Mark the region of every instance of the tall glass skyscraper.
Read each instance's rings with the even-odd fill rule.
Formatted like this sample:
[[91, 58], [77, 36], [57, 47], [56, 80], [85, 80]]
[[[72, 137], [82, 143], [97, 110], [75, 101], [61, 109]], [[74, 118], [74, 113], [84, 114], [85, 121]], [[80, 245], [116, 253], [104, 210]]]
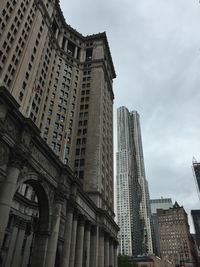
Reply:
[[125, 107], [120, 107], [117, 111], [118, 135], [117, 169], [117, 214], [118, 224], [120, 228], [119, 239], [119, 253], [126, 255], [140, 255], [154, 252], [153, 251], [152, 246], [152, 240], [150, 216], [150, 208], [148, 184], [145, 175], [145, 171], [143, 154], [141, 132], [139, 114], [135, 111], [130, 111]]

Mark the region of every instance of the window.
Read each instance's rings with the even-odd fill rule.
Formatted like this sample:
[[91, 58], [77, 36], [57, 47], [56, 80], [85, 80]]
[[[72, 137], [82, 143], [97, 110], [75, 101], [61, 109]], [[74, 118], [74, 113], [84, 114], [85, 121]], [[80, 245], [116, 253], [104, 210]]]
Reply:
[[79, 171], [79, 178], [82, 179], [84, 178], [84, 171]]
[[84, 166], [85, 160], [84, 159], [80, 159], [80, 166]]
[[75, 160], [74, 165], [76, 167], [80, 166], [79, 165], [79, 160]]
[[79, 137], [77, 140], [77, 143], [75, 144], [80, 145], [81, 143], [81, 139]]
[[82, 148], [81, 151], [81, 155], [85, 155], [85, 148]]
[[57, 132], [53, 132], [53, 138], [57, 138]]
[[48, 134], [49, 128], [46, 127], [44, 130], [44, 134]]
[[62, 134], [58, 134], [58, 140], [61, 141], [62, 139]]
[[56, 143], [54, 142], [52, 142], [51, 147], [54, 151], [56, 148]]

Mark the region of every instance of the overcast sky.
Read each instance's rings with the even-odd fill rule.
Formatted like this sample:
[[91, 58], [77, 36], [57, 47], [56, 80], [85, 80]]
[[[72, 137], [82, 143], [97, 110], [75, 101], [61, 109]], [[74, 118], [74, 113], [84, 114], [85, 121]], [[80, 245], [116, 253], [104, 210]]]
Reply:
[[[146, 171], [146, 176], [149, 183], [150, 198], [171, 197], [173, 201], [177, 200], [186, 210], [189, 215], [191, 210], [200, 208], [198, 195], [191, 167], [193, 155], [200, 161], [200, 5], [198, 0], [83, 0], [75, 0], [71, 1], [59, 0], [67, 23], [84, 35], [106, 31], [117, 76], [114, 82], [115, 104], [114, 102], [115, 125], [114, 133], [116, 142], [116, 109], [120, 106], [125, 106], [130, 110], [137, 110], [140, 114]], [[193, 232], [193, 227], [190, 218], [190, 224]]]

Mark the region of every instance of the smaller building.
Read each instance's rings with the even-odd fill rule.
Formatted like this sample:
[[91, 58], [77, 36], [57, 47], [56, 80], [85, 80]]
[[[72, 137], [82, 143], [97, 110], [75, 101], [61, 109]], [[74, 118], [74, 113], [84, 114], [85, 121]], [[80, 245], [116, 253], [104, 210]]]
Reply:
[[200, 210], [191, 210], [191, 214], [193, 219], [193, 222], [195, 230], [195, 241], [198, 249], [198, 253], [200, 256]]
[[160, 248], [158, 232], [157, 212], [157, 209], [161, 209], [166, 210], [173, 207], [172, 200], [171, 198], [165, 198], [161, 197], [160, 199], [152, 199], [150, 200], [150, 204], [152, 220], [152, 232], [153, 248], [154, 254], [160, 257]]
[[194, 241], [190, 233], [187, 214], [182, 206], [181, 207], [176, 201], [172, 208], [165, 210], [161, 209], [157, 210], [158, 226], [158, 232], [160, 243], [160, 251], [162, 260], [167, 260], [171, 261], [175, 265], [182, 263], [186, 263], [191, 265], [188, 266], [198, 266]]

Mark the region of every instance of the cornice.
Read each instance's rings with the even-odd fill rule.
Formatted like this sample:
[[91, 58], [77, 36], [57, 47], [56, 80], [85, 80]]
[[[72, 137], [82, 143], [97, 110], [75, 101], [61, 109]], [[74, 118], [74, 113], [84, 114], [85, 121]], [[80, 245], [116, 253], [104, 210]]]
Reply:
[[84, 42], [100, 39], [104, 41], [105, 45], [108, 55], [112, 71], [113, 77], [114, 78], [116, 78], [116, 74], [113, 62], [109, 45], [106, 33], [106, 31], [95, 34], [84, 36], [76, 30], [69, 25], [66, 21], [63, 13], [60, 6], [60, 2], [61, 1], [57, 0], [56, 1], [55, 5], [59, 14], [59, 18], [62, 22], [64, 27], [71, 32], [80, 39]]

